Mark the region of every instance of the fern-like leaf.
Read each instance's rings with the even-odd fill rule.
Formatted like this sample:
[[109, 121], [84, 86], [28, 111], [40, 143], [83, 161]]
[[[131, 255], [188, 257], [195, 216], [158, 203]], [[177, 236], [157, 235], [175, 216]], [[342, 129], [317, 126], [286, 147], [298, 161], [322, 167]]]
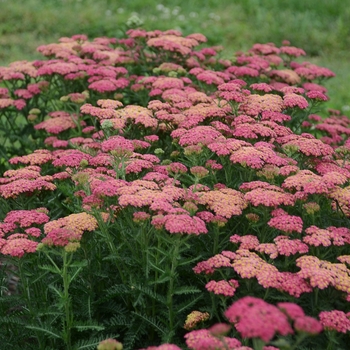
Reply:
[[184, 286], [177, 288], [174, 292], [174, 294], [178, 295], [187, 294], [194, 294], [202, 292], [201, 290], [192, 286]]
[[134, 290], [138, 290], [139, 291], [156, 301], [164, 305], [168, 304], [167, 303], [167, 301], [165, 297], [164, 296], [154, 292], [153, 289], [150, 288], [146, 286], [139, 285], [135, 285], [134, 288]]
[[148, 316], [137, 312], [133, 312], [133, 314], [142, 319], [147, 323], [152, 326], [153, 329], [158, 333], [160, 337], [163, 337], [166, 333], [167, 335], [167, 330], [162, 324], [156, 317]]
[[46, 328], [37, 326], [32, 326], [28, 325], [24, 327], [31, 330], [33, 330], [45, 333], [46, 334], [50, 337], [60, 339], [61, 337], [61, 335], [56, 333], [55, 332], [54, 330], [50, 328]]
[[73, 326], [73, 328], [77, 329], [80, 333], [81, 332], [89, 330], [102, 331], [106, 328], [96, 323], [90, 322], [76, 322]]
[[95, 350], [99, 343], [104, 340], [107, 339], [111, 338], [114, 339], [119, 337], [119, 334], [104, 334], [97, 337], [91, 338], [87, 340], [81, 340], [79, 341], [75, 344], [74, 348], [78, 350]]
[[197, 303], [203, 296], [201, 295], [199, 296], [193, 299], [193, 297], [176, 306], [177, 312], [180, 313], [184, 312], [184, 311], [189, 309]]

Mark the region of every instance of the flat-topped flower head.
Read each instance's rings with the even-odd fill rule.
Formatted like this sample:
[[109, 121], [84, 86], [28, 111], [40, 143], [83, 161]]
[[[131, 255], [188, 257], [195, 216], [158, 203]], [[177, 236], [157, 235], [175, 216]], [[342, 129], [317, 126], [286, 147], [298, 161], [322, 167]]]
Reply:
[[28, 235], [20, 236], [16, 235], [12, 235], [6, 240], [0, 238], [0, 253], [5, 255], [9, 255], [15, 257], [19, 257], [19, 258], [23, 257], [25, 253], [34, 253], [37, 248], [38, 244], [39, 243], [25, 237], [23, 237]]
[[321, 322], [314, 318], [309, 316], [302, 316], [297, 318], [296, 318], [294, 322], [294, 328], [297, 332], [309, 334], [307, 335], [316, 335], [323, 331], [323, 326]]
[[241, 346], [241, 342], [235, 338], [225, 337], [217, 337], [211, 334], [210, 330], [206, 329], [199, 330], [194, 330], [188, 333], [184, 336], [186, 340], [186, 344], [189, 349], [194, 350], [211, 350], [215, 349], [222, 350], [229, 348], [230, 349], [237, 349]]
[[[122, 350], [124, 345], [115, 339], [109, 338], [100, 342], [97, 347], [97, 350]], [[175, 350], [174, 348], [173, 350]]]
[[282, 205], [293, 205], [297, 199], [291, 194], [286, 192], [282, 189], [276, 186], [271, 186], [264, 188], [257, 188], [252, 190], [244, 195], [244, 199], [250, 203], [255, 206], [263, 205], [269, 207], [276, 207]]
[[49, 176], [41, 176], [34, 179], [17, 179], [15, 180], [0, 186], [0, 196], [6, 199], [11, 198], [15, 198], [24, 193], [29, 195], [35, 192], [40, 191], [47, 190], [52, 191], [56, 189], [56, 185], [55, 185], [49, 181], [53, 181], [53, 177]]
[[125, 78], [121, 77], [122, 78], [114, 79], [112, 78], [96, 80], [89, 84], [88, 88], [96, 91], [102, 93], [110, 92], [114, 92], [120, 89], [122, 89], [126, 88], [129, 84], [129, 80]]
[[298, 304], [290, 302], [281, 302], [277, 304], [277, 307], [282, 311], [292, 320], [296, 320], [297, 318], [305, 316], [305, 314], [303, 310]]
[[342, 333], [346, 333], [350, 331], [350, 319], [348, 315], [344, 311], [338, 310], [332, 310], [330, 311], [322, 311], [319, 315], [320, 321], [325, 330], [329, 330], [331, 331], [333, 330]]
[[274, 239], [274, 240], [279, 255], [288, 256], [289, 256], [297, 254], [303, 254], [308, 253], [309, 249], [308, 245], [302, 242], [301, 240], [297, 239], [290, 239], [287, 237], [283, 236], [279, 236]]
[[193, 271], [197, 274], [204, 272], [207, 274], [211, 274], [212, 273], [217, 269], [221, 267], [232, 267], [231, 263], [230, 258], [225, 256], [222, 254], [217, 254], [205, 261], [199, 262], [193, 269]]
[[204, 313], [199, 311], [193, 311], [189, 314], [188, 314], [183, 328], [187, 330], [191, 330], [193, 329], [199, 324], [209, 319], [210, 316], [209, 313], [205, 312]]
[[306, 109], [308, 106], [309, 105], [307, 101], [304, 97], [294, 93], [287, 93], [283, 96], [283, 100], [284, 108], [291, 108], [298, 107], [301, 109]]
[[304, 56], [306, 55], [305, 51], [302, 49], [297, 47], [291, 46], [287, 45], [289, 46], [284, 46], [280, 47], [280, 52], [289, 56], [295, 57]]
[[279, 95], [273, 94], [257, 95], [259, 94], [251, 94], [245, 98], [245, 100], [240, 106], [240, 111], [245, 114], [252, 116], [256, 116], [265, 111], [276, 112], [282, 112], [284, 108], [283, 100]]
[[254, 250], [259, 244], [259, 240], [256, 236], [252, 235], [248, 235], [240, 236], [236, 234], [230, 237], [230, 242], [234, 243], [238, 243], [240, 244], [239, 247], [241, 249]]
[[77, 128], [78, 123], [81, 123], [78, 119], [76, 115], [70, 115], [69, 113], [65, 112], [61, 112], [60, 115], [48, 114], [52, 118], [48, 119], [47, 119], [40, 123], [35, 125], [34, 128], [38, 130], [44, 130], [49, 133], [54, 134], [58, 134], [70, 129], [74, 129]]
[[299, 63], [294, 61], [291, 65], [291, 66], [296, 74], [297, 73], [299, 76], [304, 78], [308, 80], [313, 80], [317, 78], [327, 78], [334, 77], [335, 73], [330, 70], [330, 69], [323, 67], [318, 66], [309, 62], [307, 62]]
[[178, 143], [182, 146], [196, 145], [199, 144], [206, 145], [213, 142], [218, 138], [222, 136], [222, 134], [214, 128], [210, 126], [197, 126], [189, 130], [183, 129], [178, 129], [172, 132], [171, 135], [173, 138], [177, 138], [179, 139]]
[[62, 247], [66, 246], [71, 242], [75, 242], [80, 241], [81, 237], [81, 235], [77, 233], [76, 233], [70, 229], [64, 228], [55, 228], [48, 232], [45, 238], [42, 239], [42, 243], [49, 246], [62, 246]]
[[226, 317], [234, 326], [243, 338], [259, 338], [266, 342], [270, 341], [274, 337], [276, 333], [283, 335], [294, 334], [293, 330], [289, 324], [287, 316], [275, 306], [267, 303], [261, 299], [248, 296], [240, 299], [232, 304], [225, 312]]
[[101, 143], [101, 148], [103, 152], [109, 152], [114, 156], [118, 157], [129, 156], [133, 153], [135, 148], [133, 143], [131, 140], [127, 139], [122, 136], [112, 136], [106, 140]]
[[32, 153], [27, 155], [14, 157], [9, 160], [10, 165], [11, 164], [17, 164], [19, 163], [24, 164], [37, 165], [41, 165], [46, 163], [53, 159], [53, 157], [50, 151], [49, 150], [41, 149], [37, 149]]
[[290, 234], [293, 232], [301, 233], [303, 228], [303, 222], [301, 218], [297, 216], [293, 216], [288, 214], [286, 215], [279, 215], [269, 220], [267, 224], [271, 227], [275, 228], [284, 232], [288, 234]]
[[20, 227], [25, 228], [32, 226], [34, 224], [39, 224], [37, 225], [43, 224], [49, 221], [49, 217], [45, 211], [41, 211], [39, 207], [38, 209], [28, 210], [15, 210], [8, 212], [3, 222], [6, 223], [12, 224], [16, 224]]
[[44, 225], [44, 232], [48, 235], [51, 231], [58, 233], [62, 231], [54, 231], [55, 230], [61, 229], [65, 230], [64, 235], [68, 233], [73, 236], [75, 241], [79, 237], [81, 237], [84, 231], [93, 231], [97, 228], [98, 224], [96, 219], [91, 215], [84, 212], [80, 213], [72, 214], [71, 215], [55, 220], [49, 222]]
[[200, 218], [196, 217], [192, 217], [187, 214], [169, 214], [164, 216], [163, 221], [164, 219], [164, 226], [167, 231], [173, 234], [192, 234], [197, 235], [204, 234], [208, 233], [205, 223]]
[[196, 178], [200, 179], [205, 177], [209, 174], [209, 170], [201, 166], [194, 166], [190, 168], [190, 170], [191, 174], [195, 176]]
[[239, 286], [239, 282], [233, 279], [231, 279], [227, 281], [226, 280], [216, 281], [212, 280], [207, 283], [205, 287], [209, 292], [212, 292], [217, 295], [222, 295], [230, 297], [234, 296], [236, 290]]
[[242, 214], [243, 209], [246, 209], [247, 203], [244, 199], [242, 193], [233, 189], [229, 188], [224, 188], [218, 190], [212, 191], [208, 191], [201, 194], [198, 203], [205, 205], [213, 211], [217, 215], [219, 215], [225, 218], [229, 218], [234, 215], [238, 215]]
[[123, 107], [123, 103], [117, 100], [105, 99], [101, 99], [97, 101], [97, 105], [104, 109], [108, 108], [113, 109], [117, 109], [121, 107]]
[[52, 164], [57, 167], [61, 166], [78, 167], [82, 165], [82, 161], [84, 160], [88, 162], [92, 157], [88, 154], [78, 150], [72, 149], [67, 149], [69, 150], [56, 151], [54, 154], [55, 159], [53, 160]]

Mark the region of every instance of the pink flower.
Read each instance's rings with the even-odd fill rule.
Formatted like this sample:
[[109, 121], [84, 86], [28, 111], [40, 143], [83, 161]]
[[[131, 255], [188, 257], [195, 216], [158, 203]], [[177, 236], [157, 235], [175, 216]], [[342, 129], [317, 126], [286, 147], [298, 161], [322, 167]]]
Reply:
[[274, 239], [279, 255], [288, 256], [298, 254], [296, 253], [302, 254], [307, 253], [309, 250], [308, 246], [304, 243], [301, 240], [297, 239], [290, 240], [288, 237], [284, 236], [279, 236]]
[[325, 95], [325, 94], [320, 91], [317, 91], [314, 90], [307, 92], [306, 95], [309, 99], [312, 99], [322, 101], [326, 101], [330, 99]]
[[231, 330], [231, 326], [229, 324], [223, 323], [216, 323], [208, 329], [213, 336], [221, 336], [226, 334]]
[[288, 215], [288, 214], [286, 215], [279, 215], [269, 220], [267, 224], [271, 227], [275, 228], [289, 234], [293, 232], [296, 232], [301, 233], [303, 228], [303, 222], [301, 218], [297, 216]]
[[320, 321], [325, 330], [334, 330], [338, 332], [345, 333], [347, 333], [350, 329], [350, 320], [348, 316], [342, 311], [338, 310], [334, 310], [330, 311], [322, 311], [319, 315]]
[[36, 208], [38, 209], [28, 210], [16, 210], [8, 212], [4, 220], [5, 223], [13, 223], [17, 224], [21, 227], [24, 228], [29, 227], [34, 224], [43, 224], [49, 221], [49, 217], [46, 213], [47, 210], [44, 208]]
[[233, 324], [242, 337], [247, 338], [259, 338], [266, 342], [270, 341], [274, 337], [277, 332], [283, 335], [293, 334], [294, 333], [289, 323], [286, 315], [275, 306], [267, 303], [261, 299], [248, 296], [242, 298], [235, 302], [225, 311], [225, 315], [229, 321]]
[[44, 121], [34, 126], [35, 129], [40, 130], [42, 129], [52, 134], [58, 134], [62, 132], [67, 130], [76, 128], [77, 127], [77, 123], [79, 123], [76, 116], [70, 114], [65, 112], [62, 112], [62, 114], [58, 116], [52, 117], [53, 116], [51, 113], [51, 118]]
[[223, 350], [227, 348], [234, 349], [240, 346], [241, 342], [234, 338], [225, 337], [219, 338], [212, 335], [209, 330], [205, 329], [195, 330], [190, 332], [185, 335], [186, 343], [189, 349], [194, 350]]
[[201, 193], [200, 197], [198, 200], [198, 204], [206, 205], [217, 214], [225, 218], [229, 218], [234, 215], [240, 215], [247, 204], [240, 192], [230, 188], [223, 188], [223, 189], [205, 192], [206, 193]]
[[253, 250], [259, 245], [259, 241], [257, 237], [253, 235], [246, 235], [242, 236], [236, 235], [234, 235], [230, 237], [230, 242], [235, 243], [240, 243], [240, 249], [244, 249]]
[[216, 255], [212, 257], [205, 261], [197, 263], [197, 264], [193, 269], [193, 271], [197, 274], [204, 272], [207, 274], [211, 274], [212, 273], [217, 269], [221, 267], [232, 267], [230, 259], [222, 254], [216, 254]]
[[209, 174], [209, 171], [205, 168], [201, 166], [194, 166], [190, 168], [191, 175], [192, 174], [199, 179], [204, 177]]
[[36, 250], [38, 243], [38, 242], [33, 241], [23, 237], [16, 237], [16, 235], [11, 235], [7, 240], [3, 240], [2, 244], [0, 241], [0, 252], [5, 255], [9, 255], [15, 257], [21, 257], [26, 253], [34, 253]]
[[305, 56], [306, 54], [304, 50], [293, 46], [283, 46], [280, 48], [280, 52], [294, 57]]
[[164, 225], [166, 230], [174, 234], [178, 233], [183, 234], [196, 234], [194, 235], [204, 234], [208, 232], [204, 222], [200, 218], [196, 217], [191, 217], [186, 214], [180, 214], [178, 215], [170, 214], [164, 216]]
[[120, 157], [128, 155], [130, 156], [133, 152], [134, 150], [134, 146], [132, 141], [125, 138], [121, 136], [113, 136], [104, 141], [103, 141], [101, 145], [102, 147], [102, 151], [106, 152], [110, 152], [115, 156]]
[[319, 321], [314, 318], [307, 316], [300, 316], [295, 319], [294, 324], [294, 328], [296, 331], [306, 333], [310, 335], [315, 335], [320, 333], [323, 329], [323, 327], [320, 321]]
[[291, 108], [298, 107], [301, 109], [305, 109], [308, 107], [308, 103], [306, 99], [303, 97], [294, 93], [288, 93], [283, 96], [283, 101], [285, 109], [286, 108]]
[[221, 133], [214, 128], [210, 126], [197, 126], [189, 130], [181, 129], [177, 129], [172, 132], [171, 135], [174, 138], [179, 138], [179, 143], [181, 146], [194, 145], [199, 144], [206, 145], [214, 141], [222, 135]]
[[244, 195], [244, 199], [249, 202], [254, 206], [264, 205], [265, 206], [274, 207], [278, 206], [282, 204], [287, 205], [293, 205], [295, 201], [295, 197], [291, 194], [285, 192], [281, 189], [276, 186], [269, 185], [269, 188], [257, 188], [249, 192]]
[[277, 304], [277, 307], [287, 315], [291, 320], [295, 320], [298, 318], [305, 316], [305, 314], [302, 308], [298, 305], [294, 303], [290, 302], [281, 302]]
[[108, 79], [103, 79], [92, 82], [88, 87], [89, 89], [97, 91], [101, 93], [108, 92], [113, 92], [119, 89], [123, 89], [129, 85], [129, 81], [125, 78], [114, 79], [110, 78]]
[[238, 281], [232, 279], [228, 281], [223, 280], [219, 281], [215, 281], [213, 280], [208, 282], [205, 287], [208, 291], [212, 292], [217, 295], [232, 296], [230, 297], [234, 296], [235, 292], [239, 285]]

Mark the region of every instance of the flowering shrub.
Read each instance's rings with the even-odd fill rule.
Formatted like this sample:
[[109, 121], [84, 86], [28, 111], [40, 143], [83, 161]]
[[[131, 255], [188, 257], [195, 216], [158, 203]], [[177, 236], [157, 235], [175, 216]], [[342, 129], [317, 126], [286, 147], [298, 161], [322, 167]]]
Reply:
[[323, 81], [335, 75], [329, 70], [301, 60], [305, 52], [285, 42], [280, 48], [272, 44], [256, 44], [246, 53], [240, 53], [232, 60], [220, 59], [218, 47], [202, 47], [207, 38], [197, 33], [184, 37], [176, 30], [148, 32], [133, 28], [122, 38], [97, 38], [91, 41], [82, 34], [37, 48], [46, 58], [35, 62], [20, 61], [0, 68], [1, 152], [3, 173], [0, 179], [1, 327], [1, 337], [8, 348], [45, 349], [179, 349], [186, 346], [190, 349], [294, 349], [302, 342], [306, 348], [346, 349], [350, 327], [350, 258], [349, 254], [350, 180], [350, 120], [335, 110], [325, 111], [323, 104], [328, 98]]

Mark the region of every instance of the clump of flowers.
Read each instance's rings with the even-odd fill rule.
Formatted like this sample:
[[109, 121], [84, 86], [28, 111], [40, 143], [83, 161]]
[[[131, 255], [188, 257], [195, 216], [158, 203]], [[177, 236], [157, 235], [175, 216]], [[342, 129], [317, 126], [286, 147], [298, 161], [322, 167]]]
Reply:
[[[348, 222], [350, 214], [350, 121], [338, 111], [321, 109], [328, 97], [322, 82], [334, 75], [330, 70], [301, 60], [305, 52], [285, 41], [281, 46], [270, 43], [253, 45], [251, 49], [228, 60], [219, 59], [219, 47], [204, 47], [206, 37], [198, 33], [185, 36], [177, 30], [151, 31], [135, 28], [127, 31], [121, 39], [103, 37], [90, 40], [84, 35], [61, 38], [59, 42], [40, 46], [38, 50], [44, 57], [33, 62], [21, 61], [0, 68], [1, 151], [0, 206], [0, 259], [7, 281], [13, 264], [18, 283], [18, 293], [13, 300], [5, 283], [0, 304], [5, 316], [0, 332], [1, 339], [18, 339], [18, 343], [48, 348], [149, 349], [254, 349], [274, 350], [284, 345], [296, 348], [304, 338], [307, 348], [322, 348], [326, 343], [346, 349], [349, 326], [348, 303], [350, 299], [350, 259], [347, 254], [350, 237]], [[303, 310], [309, 310], [313, 317], [306, 315]]]

